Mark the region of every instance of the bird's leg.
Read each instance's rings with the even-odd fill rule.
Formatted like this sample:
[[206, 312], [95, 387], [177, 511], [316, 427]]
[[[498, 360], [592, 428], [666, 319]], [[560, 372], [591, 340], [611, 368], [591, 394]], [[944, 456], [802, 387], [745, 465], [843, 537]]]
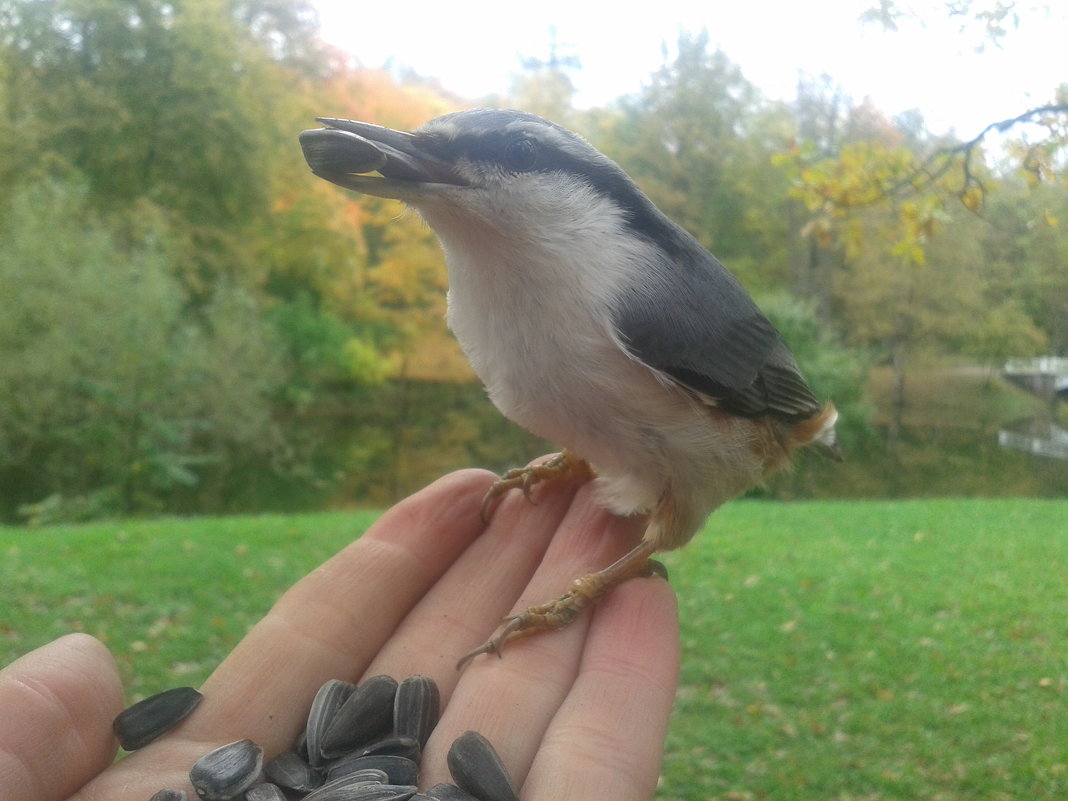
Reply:
[[542, 463], [509, 470], [494, 483], [484, 497], [480, 509], [480, 515], [483, 522], [488, 522], [494, 508], [504, 494], [513, 489], [521, 489], [526, 499], [532, 503], [531, 490], [535, 485], [544, 481], [577, 478], [588, 481], [594, 474], [587, 462], [565, 449]]
[[660, 563], [650, 558], [656, 549], [654, 542], [643, 540], [640, 544], [607, 568], [576, 579], [567, 593], [549, 602], [533, 606], [518, 614], [504, 618], [504, 626], [498, 634], [460, 659], [456, 667], [460, 669], [475, 656], [485, 653], [495, 653], [500, 657], [506, 644], [515, 640], [543, 631], [560, 629], [572, 622], [585, 607], [602, 596], [607, 590], [629, 578], [657, 574], [666, 578], [666, 570]]

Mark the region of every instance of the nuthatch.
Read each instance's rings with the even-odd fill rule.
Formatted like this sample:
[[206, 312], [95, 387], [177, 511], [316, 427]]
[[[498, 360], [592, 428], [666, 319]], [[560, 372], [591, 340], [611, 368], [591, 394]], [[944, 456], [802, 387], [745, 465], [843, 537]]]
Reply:
[[327, 128], [302, 132], [301, 143], [312, 172], [338, 185], [368, 195], [401, 199], [419, 212], [440, 239], [447, 259], [449, 278], [447, 321], [496, 407], [509, 419], [566, 449], [544, 464], [508, 472], [488, 494], [484, 513], [502, 492], [559, 476], [596, 475], [600, 501], [615, 514], [648, 516], [643, 541], [613, 565], [575, 581], [568, 594], [509, 618], [498, 635], [469, 655], [500, 651], [507, 641], [534, 631], [562, 627], [616, 582], [650, 572], [651, 555], [687, 544], [714, 509], [787, 464], [796, 449], [810, 444], [837, 459], [836, 409], [815, 399], [783, 339], [731, 273], [698, 242], [659, 211], [622, 169], [576, 134], [535, 115], [512, 110], [478, 109], [443, 115], [409, 133], [345, 119], [319, 119]]

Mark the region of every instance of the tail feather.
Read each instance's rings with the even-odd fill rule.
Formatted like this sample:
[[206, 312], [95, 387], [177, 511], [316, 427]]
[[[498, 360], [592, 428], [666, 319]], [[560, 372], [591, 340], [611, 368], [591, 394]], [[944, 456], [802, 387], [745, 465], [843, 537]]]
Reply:
[[810, 446], [823, 455], [835, 461], [842, 461], [844, 457], [840, 447], [835, 426], [838, 419], [838, 413], [833, 403], [828, 402], [819, 414], [791, 425], [786, 441], [787, 449], [792, 450], [802, 447]]

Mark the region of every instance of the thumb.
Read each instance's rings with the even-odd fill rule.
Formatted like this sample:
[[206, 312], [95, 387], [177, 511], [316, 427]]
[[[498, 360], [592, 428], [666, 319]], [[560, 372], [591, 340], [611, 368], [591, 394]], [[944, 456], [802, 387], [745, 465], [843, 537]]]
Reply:
[[111, 721], [123, 708], [123, 691], [112, 656], [103, 644], [88, 634], [71, 634], [56, 640], [18, 659], [0, 671], [0, 708], [5, 712], [0, 718], [0, 783], [6, 801], [56, 801], [67, 798], [111, 763], [117, 751], [117, 743], [111, 729]]

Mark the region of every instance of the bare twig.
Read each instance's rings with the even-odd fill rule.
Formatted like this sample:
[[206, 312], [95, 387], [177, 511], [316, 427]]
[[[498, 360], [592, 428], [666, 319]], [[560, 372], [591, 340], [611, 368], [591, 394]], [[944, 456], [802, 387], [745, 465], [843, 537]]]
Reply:
[[[985, 195], [985, 188], [982, 182], [971, 170], [972, 156], [977, 146], [992, 132], [1003, 133], [1017, 125], [1033, 121], [1043, 115], [1068, 113], [1068, 102], [1044, 105], [1031, 109], [1016, 116], [989, 124], [973, 138], [960, 144], [938, 150], [924, 162], [925, 166], [939, 156], [963, 155], [962, 169], [964, 182], [961, 192], [963, 194], [969, 186], [977, 186]], [[943, 168], [933, 180], [936, 180], [947, 172], [952, 165], [952, 159], [947, 159]]]

